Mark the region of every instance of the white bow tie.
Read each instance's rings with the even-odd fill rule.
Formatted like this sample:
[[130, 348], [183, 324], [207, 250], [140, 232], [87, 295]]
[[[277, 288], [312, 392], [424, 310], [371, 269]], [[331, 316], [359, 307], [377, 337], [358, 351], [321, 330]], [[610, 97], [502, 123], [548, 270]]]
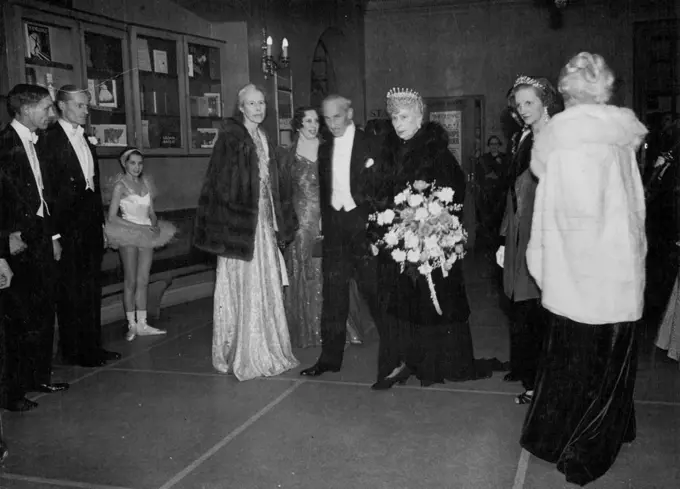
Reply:
[[78, 127], [72, 130], [71, 134], [76, 137], [82, 136], [84, 134], [84, 130], [82, 126], [78, 126]]
[[31, 132], [30, 135], [30, 139], [33, 144], [36, 144], [39, 138], [37, 134], [35, 132]]

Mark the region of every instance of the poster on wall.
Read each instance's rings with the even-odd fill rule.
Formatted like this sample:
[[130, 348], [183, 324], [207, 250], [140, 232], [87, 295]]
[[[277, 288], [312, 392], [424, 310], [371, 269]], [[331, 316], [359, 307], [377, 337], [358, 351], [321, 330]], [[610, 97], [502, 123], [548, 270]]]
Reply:
[[430, 113], [430, 120], [440, 123], [445, 128], [449, 135], [449, 149], [460, 163], [462, 160], [462, 140], [461, 136], [462, 124], [462, 111], [451, 111], [438, 111]]

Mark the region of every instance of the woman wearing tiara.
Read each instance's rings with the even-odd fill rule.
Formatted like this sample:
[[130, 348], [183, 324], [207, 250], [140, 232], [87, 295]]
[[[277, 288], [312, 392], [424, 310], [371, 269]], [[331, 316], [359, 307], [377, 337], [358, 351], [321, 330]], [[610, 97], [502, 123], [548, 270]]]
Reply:
[[584, 485], [600, 477], [612, 466], [622, 445], [635, 439], [636, 429], [633, 395], [637, 368], [636, 323], [642, 316], [646, 250], [644, 193], [635, 154], [647, 131], [631, 110], [608, 105], [615, 77], [601, 56], [580, 52], [562, 69], [558, 86], [565, 99], [566, 111], [556, 115], [537, 137], [532, 151], [531, 168], [539, 180], [530, 240], [527, 251], [528, 268], [541, 290], [541, 298], [547, 319], [546, 335], [535, 384], [535, 393], [523, 427], [521, 445], [532, 454], [556, 465], [568, 482]]
[[147, 324], [147, 290], [154, 249], [167, 244], [177, 232], [173, 223], [157, 219], [153, 205], [155, 194], [154, 188], [149, 177], [143, 174], [143, 155], [137, 148], [128, 148], [120, 156], [119, 161], [124, 170], [124, 174], [118, 176], [113, 191], [105, 231], [109, 246], [119, 250], [124, 270], [124, 307], [128, 323], [127, 341], [131, 341], [137, 336], [159, 335], [167, 333]]
[[520, 76], [515, 81], [508, 95], [509, 108], [518, 115], [524, 129], [513, 137], [512, 164], [510, 170], [510, 186], [506, 201], [506, 208], [500, 232], [504, 242], [497, 253], [498, 264], [503, 268], [503, 289], [510, 302], [510, 371], [503, 379], [509, 382], [521, 381], [525, 391], [515, 398], [516, 404], [528, 404], [532, 399], [535, 376], [545, 327], [540, 302], [540, 291], [527, 269], [525, 256], [530, 234], [537, 181], [530, 171], [531, 150], [534, 138], [546, 125], [552, 116], [562, 109], [560, 98], [552, 85], [544, 78]]
[[[440, 316], [432, 305], [428, 283], [423, 275], [400, 274], [400, 266], [382, 251], [380, 257], [380, 292], [385, 295], [380, 302], [386, 305], [385, 319], [378, 322], [380, 336], [378, 381], [371, 387], [375, 390], [389, 389], [396, 383], [403, 383], [414, 374], [424, 386], [449, 380], [460, 381], [491, 377], [492, 368], [502, 369], [501, 363], [496, 360], [474, 360], [472, 339], [468, 319], [470, 314], [461, 261], [456, 262], [446, 278], [437, 270], [432, 274], [442, 311]], [[387, 134], [377, 157], [377, 163], [385, 168], [384, 180], [376, 191], [376, 208], [381, 209], [393, 206], [395, 196], [414, 180], [436, 181], [438, 186], [454, 189], [454, 203], [462, 204], [465, 198], [465, 174], [448, 148], [448, 134], [440, 124], [423, 120], [425, 107], [422, 97], [413, 90], [392, 89], [387, 94], [386, 107], [394, 129]]]
[[[311, 107], [301, 107], [295, 110], [292, 122], [295, 137], [292, 146], [280, 152], [279, 159], [281, 171], [292, 184], [292, 199], [299, 226], [293, 242], [286, 250], [285, 255], [290, 284], [285, 293], [286, 311], [292, 346], [297, 347], [312, 347], [321, 345], [320, 323], [322, 306], [322, 279], [321, 258], [314, 257], [315, 246], [319, 246], [321, 210], [319, 204], [318, 151], [321, 140], [319, 116], [317, 110]], [[361, 296], [356, 283], [352, 280], [350, 284], [350, 312], [347, 322], [348, 341], [353, 344], [362, 344], [363, 334], [373, 328], [373, 323], [368, 307]]]

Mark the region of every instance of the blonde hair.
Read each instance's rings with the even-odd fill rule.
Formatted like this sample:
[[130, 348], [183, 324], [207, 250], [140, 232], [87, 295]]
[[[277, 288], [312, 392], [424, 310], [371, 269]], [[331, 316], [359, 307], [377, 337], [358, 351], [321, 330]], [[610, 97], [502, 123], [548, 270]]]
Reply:
[[572, 58], [561, 71], [558, 84], [558, 89], [567, 102], [586, 104], [604, 104], [608, 102], [611, 96], [615, 80], [614, 74], [601, 55], [582, 52]]

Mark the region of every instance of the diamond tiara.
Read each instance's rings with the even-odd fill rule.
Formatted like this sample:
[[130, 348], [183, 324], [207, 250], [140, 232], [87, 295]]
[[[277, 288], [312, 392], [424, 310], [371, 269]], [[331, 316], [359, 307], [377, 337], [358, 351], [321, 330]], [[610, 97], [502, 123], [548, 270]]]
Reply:
[[521, 85], [527, 85], [531, 86], [545, 90], [546, 86], [537, 79], [531, 76], [521, 75], [515, 81], [513, 85], [513, 89]]
[[394, 87], [387, 92], [386, 97], [386, 101], [388, 112], [392, 112], [401, 108], [404, 107], [416, 105], [422, 103], [422, 97], [417, 91], [405, 88]]

